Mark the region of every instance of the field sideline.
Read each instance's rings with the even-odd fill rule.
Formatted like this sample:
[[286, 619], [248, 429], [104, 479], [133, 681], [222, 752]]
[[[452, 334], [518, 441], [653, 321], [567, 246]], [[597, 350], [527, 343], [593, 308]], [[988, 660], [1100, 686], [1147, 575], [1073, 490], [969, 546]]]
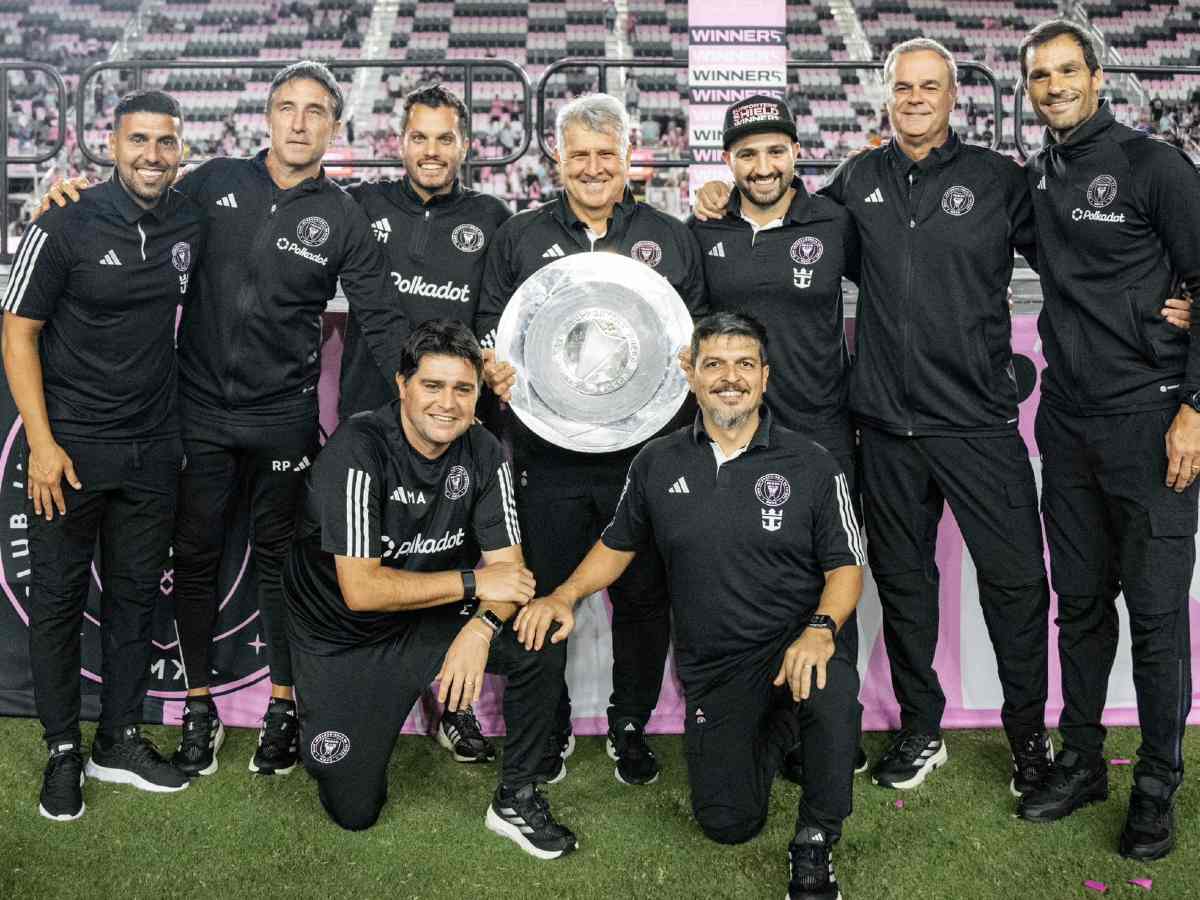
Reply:
[[[705, 840], [691, 820], [680, 737], [652, 737], [664, 765], [663, 778], [650, 788], [623, 787], [614, 780], [601, 738], [580, 738], [565, 781], [548, 789], [554, 813], [579, 834], [581, 850], [559, 861], [537, 862], [482, 827], [497, 768], [458, 765], [426, 738], [403, 737], [392, 759], [390, 801], [375, 829], [357, 834], [343, 832], [324, 818], [312, 781], [299, 769], [284, 778], [253, 778], [246, 770], [256, 732], [231, 728], [217, 773], [177, 795], [154, 795], [91, 781], [85, 788], [86, 815], [73, 825], [48, 822], [35, 809], [45, 755], [34, 720], [2, 718], [0, 733], [0, 898], [284, 898], [471, 898], [767, 898], [779, 900], [787, 886], [786, 852], [800, 788], [778, 780], [766, 829], [745, 845], [725, 848]], [[898, 794], [873, 787], [865, 775], [856, 780], [855, 810], [834, 858], [846, 900], [1012, 900], [1099, 897], [1082, 886], [1087, 879], [1108, 883], [1107, 898], [1144, 896], [1128, 879], [1153, 878], [1152, 900], [1200, 898], [1200, 727], [1188, 730], [1184, 754], [1192, 773], [1178, 801], [1179, 842], [1171, 858], [1146, 865], [1123, 860], [1114, 851], [1133, 774], [1129, 766], [1110, 766], [1111, 798], [1056, 825], [1038, 826], [1015, 819], [1007, 785], [1008, 752], [998, 731], [947, 732], [950, 764], [914, 793]], [[1139, 738], [1135, 729], [1110, 732], [1109, 757], [1133, 757]], [[146, 729], [162, 749], [172, 749], [176, 731], [154, 726]], [[864, 746], [875, 759], [886, 736], [869, 733]]]

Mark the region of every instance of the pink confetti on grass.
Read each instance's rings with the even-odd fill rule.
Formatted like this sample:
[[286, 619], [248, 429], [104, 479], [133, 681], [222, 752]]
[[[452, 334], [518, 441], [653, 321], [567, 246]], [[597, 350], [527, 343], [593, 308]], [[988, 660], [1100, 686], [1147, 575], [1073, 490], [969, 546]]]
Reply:
[[1106, 893], [1108, 890], [1108, 886], [1104, 883], [1092, 880], [1086, 880], [1083, 884], [1085, 888], [1100, 893]]
[[904, 809], [904, 802], [901, 798], [894, 801], [894, 805], [896, 809]]
[[1109, 764], [1115, 766], [1125, 766], [1132, 765], [1132, 760], [1125, 758], [1114, 758], [1109, 760]]
[[1152, 890], [1152, 879], [1145, 878], [1147, 879], [1129, 879], [1128, 884], [1142, 888], [1147, 891]]

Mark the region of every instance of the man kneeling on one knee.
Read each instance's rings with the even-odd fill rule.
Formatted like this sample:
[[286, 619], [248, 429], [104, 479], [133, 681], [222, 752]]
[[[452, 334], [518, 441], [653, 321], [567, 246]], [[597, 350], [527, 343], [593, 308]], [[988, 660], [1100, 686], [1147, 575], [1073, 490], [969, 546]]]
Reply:
[[[721, 312], [701, 320], [693, 333], [688, 374], [701, 411], [692, 425], [647, 444], [632, 463], [614, 519], [574, 573], [550, 595], [530, 602], [517, 616], [517, 635], [533, 651], [563, 638], [573, 626], [577, 600], [614, 582], [640, 551], [656, 545], [666, 565], [672, 604], [676, 665], [686, 693], [685, 746], [694, 815], [706, 835], [724, 844], [750, 840], [764, 826], [773, 778], [789, 749], [803, 747], [804, 790], [791, 847], [790, 898], [840, 898], [829, 852], [851, 810], [851, 784], [861, 725], [855, 611], [862, 585], [863, 550], [846, 479], [831, 455], [811, 441], [774, 423], [761, 404], [769, 373], [766, 332], [758, 321], [741, 313]], [[549, 642], [544, 637], [554, 623], [561, 627]]]
[[[507, 676], [504, 711], [507, 726], [501, 780], [487, 813], [486, 825], [539, 858], [552, 859], [576, 848], [575, 835], [555, 821], [535, 785], [535, 773], [551, 729], [566, 657], [561, 643], [533, 653], [522, 647], [506, 621], [534, 595], [534, 580], [522, 559], [512, 476], [498, 441], [474, 421], [483, 363], [478, 342], [462, 323], [435, 319], [416, 328], [406, 342], [397, 379], [399, 400], [344, 421], [323, 449], [308, 477], [302, 516], [284, 574], [304, 765], [318, 783], [321, 802], [335, 823], [353, 831], [375, 823], [387, 797], [387, 765], [401, 727], [426, 683], [440, 678], [440, 698], [453, 712], [478, 700], [486, 670]], [[484, 566], [473, 570], [481, 551]]]

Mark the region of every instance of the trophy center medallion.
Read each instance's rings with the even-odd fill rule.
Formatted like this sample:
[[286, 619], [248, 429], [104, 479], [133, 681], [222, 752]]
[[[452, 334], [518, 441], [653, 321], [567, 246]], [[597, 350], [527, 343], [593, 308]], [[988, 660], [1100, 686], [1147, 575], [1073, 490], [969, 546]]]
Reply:
[[554, 340], [553, 355], [556, 365], [566, 381], [577, 392], [590, 396], [610, 394], [622, 387], [636, 374], [640, 355], [640, 344], [636, 332], [625, 319], [610, 310], [592, 307], [580, 310], [562, 323], [558, 336]]

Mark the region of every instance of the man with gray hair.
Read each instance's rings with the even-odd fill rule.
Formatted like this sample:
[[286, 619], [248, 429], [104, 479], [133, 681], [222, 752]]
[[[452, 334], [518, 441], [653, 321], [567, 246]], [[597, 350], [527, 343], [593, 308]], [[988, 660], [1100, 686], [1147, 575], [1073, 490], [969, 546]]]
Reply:
[[[564, 190], [544, 205], [515, 215], [499, 228], [488, 250], [475, 328], [485, 348], [493, 348], [497, 323], [512, 294], [530, 275], [559, 258], [583, 252], [611, 252], [633, 257], [670, 281], [695, 318], [703, 313], [706, 302], [703, 270], [697, 242], [684, 223], [635, 199], [627, 183], [631, 157], [628, 114], [620, 102], [609, 95], [593, 94], [577, 98], [560, 109], [556, 120], [557, 160]], [[549, 444], [510, 416], [515, 468], [519, 474], [518, 506], [526, 560], [540, 586], [562, 584], [586, 554], [614, 514], [628, 466], [642, 444], [614, 453], [578, 453]], [[657, 779], [658, 764], [644, 737], [644, 729], [659, 696], [669, 639], [668, 599], [661, 559], [651, 551], [641, 555], [612, 587], [613, 692], [608, 713], [609, 754], [616, 762], [616, 777], [625, 784], [647, 784]], [[546, 753], [543, 777], [551, 783], [566, 775], [563, 761], [573, 748], [569, 696], [564, 685], [555, 731]], [[492, 388], [506, 396], [510, 367], [492, 362], [484, 372]]]

